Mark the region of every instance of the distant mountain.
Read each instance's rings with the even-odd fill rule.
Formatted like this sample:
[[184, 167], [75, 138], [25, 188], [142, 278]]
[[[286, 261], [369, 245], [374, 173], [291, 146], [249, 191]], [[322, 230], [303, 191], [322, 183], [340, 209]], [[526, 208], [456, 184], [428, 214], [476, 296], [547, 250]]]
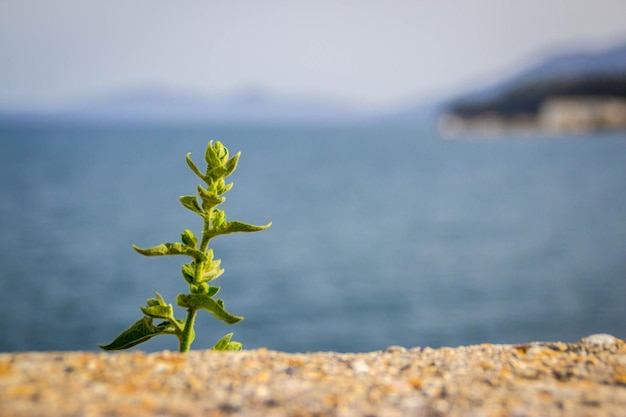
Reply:
[[36, 109], [0, 111], [0, 118], [17, 120], [24, 119], [112, 123], [302, 123], [329, 123], [352, 122], [362, 119], [364, 115], [349, 107], [330, 102], [305, 98], [273, 95], [257, 89], [246, 90], [232, 95], [214, 96], [180, 92], [157, 88], [138, 88], [79, 99], [59, 108], [51, 109]]
[[615, 47], [604, 51], [584, 52], [579, 52], [561, 55], [550, 58], [532, 67], [516, 77], [511, 81], [518, 83], [541, 80], [549, 80], [559, 78], [563, 78], [578, 79], [588, 77], [595, 77], [604, 76], [609, 77], [626, 75], [626, 45]]
[[621, 46], [598, 52], [578, 52], [558, 55], [538, 63], [516, 75], [490, 86], [450, 100], [444, 107], [445, 112], [466, 116], [490, 113], [508, 115], [536, 113], [543, 102], [550, 97], [559, 96], [602, 96], [613, 95], [626, 98], [626, 45]]

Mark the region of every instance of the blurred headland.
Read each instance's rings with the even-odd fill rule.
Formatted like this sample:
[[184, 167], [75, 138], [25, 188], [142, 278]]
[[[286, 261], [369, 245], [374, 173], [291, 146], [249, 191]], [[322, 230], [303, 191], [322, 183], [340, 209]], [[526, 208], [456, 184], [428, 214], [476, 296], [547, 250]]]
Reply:
[[527, 68], [511, 78], [503, 80], [492, 85], [452, 99], [444, 106], [439, 118], [438, 127], [444, 137], [456, 137], [468, 134], [500, 134], [510, 132], [522, 133], [581, 134], [599, 131], [626, 129], [626, 43], [616, 47], [600, 51], [580, 51], [552, 56]]

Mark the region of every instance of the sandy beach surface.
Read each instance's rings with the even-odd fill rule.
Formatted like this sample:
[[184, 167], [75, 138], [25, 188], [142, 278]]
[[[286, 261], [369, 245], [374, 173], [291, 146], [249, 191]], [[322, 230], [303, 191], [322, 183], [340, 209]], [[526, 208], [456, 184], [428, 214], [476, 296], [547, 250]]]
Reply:
[[626, 416], [626, 342], [609, 335], [600, 334], [587, 337], [576, 343], [538, 342], [516, 345], [481, 345], [434, 349], [427, 347], [406, 348], [393, 346], [383, 351], [364, 353], [319, 352], [298, 354], [259, 349], [234, 352], [192, 351], [186, 355], [167, 351], [149, 354], [140, 352], [110, 353], [80, 352], [25, 352], [0, 354], [0, 417], [77, 416], [251, 416], [334, 416], [341, 417], [364, 416], [517, 416]]

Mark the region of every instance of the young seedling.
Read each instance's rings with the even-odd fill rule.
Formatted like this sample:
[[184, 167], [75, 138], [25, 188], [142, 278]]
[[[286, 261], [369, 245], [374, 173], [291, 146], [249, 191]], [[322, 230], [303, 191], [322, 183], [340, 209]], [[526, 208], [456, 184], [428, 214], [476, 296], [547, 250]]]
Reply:
[[[189, 294], [179, 294], [176, 299], [177, 305], [186, 309], [186, 319], [182, 320], [175, 318], [172, 304], [167, 304], [159, 293], [155, 292], [156, 298], [148, 298], [146, 307], [141, 307], [144, 316], [123, 332], [108, 345], [98, 345], [105, 350], [121, 350], [133, 347], [158, 335], [173, 334], [179, 339], [179, 352], [188, 352], [195, 336], [194, 329], [195, 316], [199, 310], [206, 310], [224, 323], [235, 324], [244, 318], [227, 312], [221, 299], [213, 299], [221, 287], [211, 285], [212, 281], [219, 277], [224, 271], [220, 266], [220, 259], [214, 259], [213, 250], [209, 248], [210, 240], [216, 236], [238, 232], [253, 232], [266, 229], [271, 226], [271, 222], [263, 226], [258, 226], [236, 221], [227, 221], [224, 211], [216, 208], [226, 200], [222, 195], [232, 188], [232, 183], [226, 184], [224, 179], [235, 171], [240, 156], [240, 152], [229, 159], [228, 149], [219, 142], [210, 141], [205, 152], [206, 172], [201, 172], [190, 158], [190, 152], [186, 156], [186, 161], [191, 170], [206, 184], [206, 188], [201, 185], [197, 186], [198, 196], [181, 196], [180, 201], [183, 206], [200, 216], [203, 220], [202, 236], [200, 240], [189, 230], [184, 230], [181, 236], [181, 242], [167, 243], [144, 249], [133, 245], [134, 249], [142, 255], [151, 256], [184, 255], [190, 257], [193, 261], [182, 266], [182, 274], [189, 287]], [[242, 346], [240, 342], [231, 341], [233, 333], [229, 333], [223, 337], [213, 346], [213, 350], [239, 350]], [[157, 324], [153, 323], [155, 319], [162, 320]]]

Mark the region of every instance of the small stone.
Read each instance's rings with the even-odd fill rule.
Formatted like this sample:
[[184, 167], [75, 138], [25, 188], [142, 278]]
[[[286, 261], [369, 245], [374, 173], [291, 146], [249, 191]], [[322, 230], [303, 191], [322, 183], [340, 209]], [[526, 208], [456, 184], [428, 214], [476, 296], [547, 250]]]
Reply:
[[580, 343], [599, 346], [606, 345], [614, 345], [619, 344], [620, 341], [621, 340], [609, 334], [594, 334], [589, 336], [585, 337], [580, 340]]
[[401, 346], [393, 345], [391, 346], [390, 346], [385, 349], [385, 353], [404, 353], [408, 350], [407, 349]]
[[352, 368], [356, 374], [364, 374], [368, 372], [369, 372], [369, 367], [364, 361], [360, 360], [355, 360], [352, 364]]

